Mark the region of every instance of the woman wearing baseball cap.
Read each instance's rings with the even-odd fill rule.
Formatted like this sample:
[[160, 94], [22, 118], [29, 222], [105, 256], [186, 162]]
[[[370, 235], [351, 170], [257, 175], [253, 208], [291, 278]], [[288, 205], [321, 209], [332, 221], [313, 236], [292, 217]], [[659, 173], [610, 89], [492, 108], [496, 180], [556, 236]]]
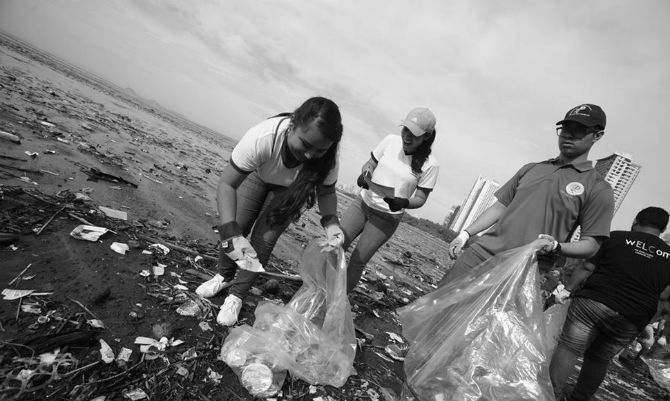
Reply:
[[350, 257], [347, 274], [347, 292], [352, 291], [358, 282], [367, 263], [381, 246], [388, 241], [397, 228], [405, 209], [417, 209], [424, 205], [437, 180], [439, 165], [435, 157], [431, 155], [431, 149], [436, 133], [435, 127], [436, 121], [434, 114], [428, 108], [414, 108], [400, 124], [401, 130], [400, 135], [387, 135], [374, 149], [369, 160], [362, 166], [362, 172], [357, 181], [358, 186], [362, 188], [359, 195], [343, 214], [341, 225], [345, 237], [343, 247], [345, 251], [353, 241], [359, 237], [357, 244]]

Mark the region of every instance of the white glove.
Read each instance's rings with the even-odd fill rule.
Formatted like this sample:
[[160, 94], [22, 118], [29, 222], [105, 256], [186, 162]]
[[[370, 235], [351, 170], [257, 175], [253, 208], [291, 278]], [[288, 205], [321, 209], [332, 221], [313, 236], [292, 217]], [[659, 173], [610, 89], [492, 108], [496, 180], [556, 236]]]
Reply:
[[552, 293], [554, 295], [555, 303], [560, 304], [565, 304], [571, 296], [571, 292], [565, 289], [564, 285], [563, 284], [559, 284], [554, 290]]
[[467, 241], [470, 237], [470, 235], [467, 231], [463, 230], [458, 235], [454, 240], [452, 240], [448, 247], [448, 251], [449, 255], [452, 259], [456, 259], [459, 254], [460, 254], [463, 247]]
[[326, 243], [330, 247], [337, 248], [342, 246], [344, 242], [344, 233], [339, 224], [331, 224], [325, 227]]
[[545, 234], [539, 234], [538, 239], [533, 242], [535, 248], [536, 248], [538, 253], [543, 254], [548, 254], [556, 250], [559, 246], [559, 242], [554, 239], [551, 235]]

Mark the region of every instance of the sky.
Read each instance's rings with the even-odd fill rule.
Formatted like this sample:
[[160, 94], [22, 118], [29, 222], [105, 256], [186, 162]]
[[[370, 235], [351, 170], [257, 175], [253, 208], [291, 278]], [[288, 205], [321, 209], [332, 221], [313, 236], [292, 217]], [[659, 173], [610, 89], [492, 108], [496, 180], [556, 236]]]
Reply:
[[432, 151], [441, 164], [438, 183], [425, 205], [411, 214], [441, 223], [451, 207], [462, 203], [479, 174], [503, 183], [527, 162], [544, 160], [558, 154], [555, 125], [570, 108], [582, 103], [598, 103], [607, 113], [606, 135], [590, 151], [592, 161], [621, 151], [643, 166], [640, 174], [613, 221], [613, 229], [628, 229], [637, 211], [652, 205], [670, 210], [669, 152], [670, 145], [670, 0], [566, 0], [556, 1], [510, 0], [348, 1], [336, 0], [285, 1], [31, 0], [0, 0], [0, 29], [157, 102], [231, 138], [239, 139], [249, 128], [271, 115], [294, 109], [309, 97], [319, 95], [333, 99], [341, 109], [345, 129], [340, 149], [340, 184], [353, 184], [374, 146], [388, 134], [399, 134], [398, 124], [413, 107], [429, 107], [437, 116], [437, 137]]

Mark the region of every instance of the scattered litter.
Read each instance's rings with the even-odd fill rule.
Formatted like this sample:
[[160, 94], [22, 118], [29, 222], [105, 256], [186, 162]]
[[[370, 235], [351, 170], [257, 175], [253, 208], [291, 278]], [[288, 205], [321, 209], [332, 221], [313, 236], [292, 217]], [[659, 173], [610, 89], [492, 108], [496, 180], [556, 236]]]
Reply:
[[197, 317], [204, 317], [207, 313], [209, 309], [207, 305], [201, 300], [189, 299], [177, 308], [176, 312], [180, 315], [184, 316]]
[[100, 344], [101, 346], [100, 350], [101, 358], [106, 364], [108, 364], [114, 361], [115, 357], [114, 353], [110, 346], [102, 339], [99, 339]]
[[131, 349], [124, 347], [122, 347], [118, 354], [116, 358], [116, 361], [119, 366], [123, 366], [127, 364], [129, 362], [132, 351]]
[[120, 254], [125, 255], [125, 253], [129, 250], [129, 246], [126, 244], [117, 242], [113, 242], [110, 247], [111, 249]]
[[188, 369], [184, 368], [183, 366], [179, 366], [176, 371], [175, 373], [179, 375], [184, 377], [188, 376], [189, 372]]
[[154, 276], [160, 276], [164, 275], [165, 271], [165, 267], [167, 267], [167, 265], [159, 263], [158, 262], [156, 266], [152, 266], [152, 271]]
[[199, 356], [198, 355], [194, 348], [190, 348], [181, 355], [182, 360], [186, 361], [192, 359], [196, 358]]
[[372, 401], [378, 401], [380, 396], [379, 395], [375, 390], [370, 388], [366, 392]]
[[102, 206], [98, 206], [99, 210], [101, 211], [108, 217], [125, 221], [127, 221], [127, 212], [109, 208]]
[[59, 137], [56, 137], [56, 140], [63, 143], [68, 144], [71, 142], [68, 140], [63, 139]]
[[199, 325], [202, 331], [211, 331], [212, 329], [208, 322], [200, 322]]
[[13, 300], [25, 297], [32, 294], [36, 291], [34, 290], [27, 290], [9, 289], [5, 289], [2, 291], [3, 299], [6, 300]]
[[389, 356], [395, 360], [400, 361], [404, 361], [404, 355], [407, 351], [407, 347], [399, 347], [399, 346], [395, 344], [391, 344], [387, 346], [384, 349]]
[[141, 271], [140, 271], [139, 275], [144, 277], [148, 277], [151, 276], [151, 272], [148, 271], [150, 270], [144, 269]]
[[26, 150], [28, 151], [23, 152], [27, 155], [32, 158], [37, 158], [35, 157], [39, 156], [39, 153], [30, 151]]
[[147, 394], [141, 389], [137, 388], [139, 389], [128, 390], [123, 392], [123, 396], [126, 398], [130, 399], [131, 401], [135, 401], [147, 398]]
[[105, 327], [104, 323], [101, 320], [97, 319], [90, 319], [92, 320], [87, 320], [87, 322], [91, 327], [96, 328], [104, 329]]
[[219, 384], [222, 378], [222, 375], [208, 367], [208, 378], [213, 382], [217, 384]]
[[316, 394], [317, 390], [316, 386], [312, 385], [310, 385], [309, 388], [309, 394]]
[[386, 333], [392, 340], [400, 343], [404, 343], [404, 341], [402, 338], [402, 337], [395, 333], [391, 332], [386, 332]]
[[23, 303], [22, 302], [21, 307], [22, 312], [36, 314], [41, 314], [41, 309], [38, 304], [33, 304]]
[[124, 179], [124, 178], [105, 173], [95, 168], [90, 168], [89, 170], [83, 171], [89, 176], [89, 180], [95, 181], [99, 180], [103, 180], [116, 183], [122, 183], [130, 186], [135, 188], [139, 187], [137, 185]]
[[185, 285], [179, 284], [177, 284], [173, 286], [173, 288], [182, 291], [188, 291], [189, 289]]
[[26, 176], [21, 176], [23, 177], [18, 177], [18, 179], [24, 182], [35, 185], [38, 185], [38, 183], [33, 181], [28, 177]]
[[75, 200], [80, 201], [92, 201], [92, 200], [88, 195], [81, 193], [75, 193]]
[[50, 150], [48, 149], [43, 152], [46, 154], [54, 154], [57, 152], [54, 150]]
[[88, 225], [78, 225], [70, 234], [71, 236], [78, 239], [90, 241], [95, 242], [103, 235], [108, 232], [112, 231], [106, 228]]
[[20, 138], [17, 136], [8, 132], [0, 130], [0, 139], [8, 140], [9, 141], [17, 144], [21, 144]]
[[40, 124], [46, 127], [51, 128], [55, 127], [56, 125], [47, 121], [39, 121], [39, 125]]
[[156, 243], [148, 246], [149, 249], [155, 249], [160, 251], [163, 255], [167, 255], [169, 252], [170, 251], [169, 248], [164, 245]]

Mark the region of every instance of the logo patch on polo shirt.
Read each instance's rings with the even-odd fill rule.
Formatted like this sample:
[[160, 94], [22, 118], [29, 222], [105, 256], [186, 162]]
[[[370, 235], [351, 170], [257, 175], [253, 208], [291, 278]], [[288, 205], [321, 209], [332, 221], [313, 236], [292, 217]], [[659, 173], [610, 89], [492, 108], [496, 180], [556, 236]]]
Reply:
[[578, 182], [572, 182], [567, 184], [565, 189], [568, 194], [571, 195], [576, 196], [580, 195], [584, 193], [584, 185]]

